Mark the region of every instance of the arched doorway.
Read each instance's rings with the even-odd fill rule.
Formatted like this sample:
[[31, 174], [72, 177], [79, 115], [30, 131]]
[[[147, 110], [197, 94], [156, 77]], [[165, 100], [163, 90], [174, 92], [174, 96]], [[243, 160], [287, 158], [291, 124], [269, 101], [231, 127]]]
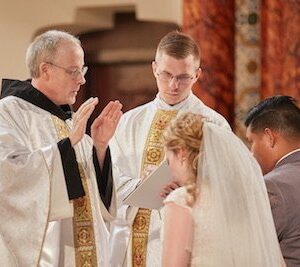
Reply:
[[115, 16], [115, 27], [112, 29], [82, 34], [80, 37], [86, 56], [85, 61], [89, 68], [86, 78], [87, 82], [80, 91], [74, 109], [76, 110], [85, 100], [91, 96], [95, 96], [99, 97], [100, 102], [92, 116], [92, 120], [96, 117], [109, 101], [118, 99], [123, 105], [123, 112], [145, 103], [153, 99], [157, 92], [156, 84], [152, 72], [151, 63], [154, 58], [156, 46], [163, 35], [172, 30], [179, 29], [176, 24], [169, 23], [147, 22], [137, 21], [133, 13], [122, 13]]

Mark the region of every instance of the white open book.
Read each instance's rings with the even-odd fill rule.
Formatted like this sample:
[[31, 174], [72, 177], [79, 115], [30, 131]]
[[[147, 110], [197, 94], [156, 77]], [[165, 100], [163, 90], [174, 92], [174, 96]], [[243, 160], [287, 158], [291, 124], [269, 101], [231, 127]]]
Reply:
[[139, 208], [160, 209], [163, 205], [163, 199], [160, 194], [165, 185], [172, 181], [172, 179], [168, 167], [167, 161], [166, 160], [161, 163], [161, 165], [141, 182], [134, 191], [127, 196], [124, 200], [124, 204], [132, 206], [141, 207]]

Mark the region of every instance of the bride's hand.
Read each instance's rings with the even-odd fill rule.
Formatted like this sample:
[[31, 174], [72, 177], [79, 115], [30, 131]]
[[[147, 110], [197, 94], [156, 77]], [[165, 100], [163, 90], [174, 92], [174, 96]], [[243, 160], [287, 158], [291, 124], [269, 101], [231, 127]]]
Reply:
[[160, 194], [160, 195], [162, 198], [166, 198], [172, 191], [181, 186], [178, 181], [173, 181], [169, 183], [165, 185], [165, 186], [162, 190]]

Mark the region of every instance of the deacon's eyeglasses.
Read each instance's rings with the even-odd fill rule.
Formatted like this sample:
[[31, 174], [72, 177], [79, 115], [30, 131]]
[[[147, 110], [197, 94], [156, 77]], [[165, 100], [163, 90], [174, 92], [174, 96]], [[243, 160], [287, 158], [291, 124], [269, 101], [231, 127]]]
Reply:
[[85, 76], [86, 72], [87, 73], [88, 68], [87, 66], [83, 66], [80, 70], [79, 68], [69, 69], [55, 64], [51, 62], [45, 62], [48, 64], [64, 70], [65, 72], [66, 73], [71, 76], [72, 79], [74, 79], [78, 78], [79, 75]]
[[195, 77], [187, 74], [183, 74], [175, 76], [165, 71], [161, 71], [163, 72], [156, 72], [157, 75], [160, 80], [166, 82], [170, 83], [174, 78], [179, 84], [186, 85], [190, 84], [191, 82]]

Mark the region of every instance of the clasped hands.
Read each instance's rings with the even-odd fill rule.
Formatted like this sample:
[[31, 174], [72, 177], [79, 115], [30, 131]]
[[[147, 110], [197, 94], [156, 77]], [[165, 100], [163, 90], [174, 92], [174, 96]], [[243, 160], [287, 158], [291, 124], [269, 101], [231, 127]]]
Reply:
[[[120, 119], [122, 115], [122, 104], [118, 101], [110, 101], [100, 114], [94, 121], [91, 126], [91, 136], [93, 140], [95, 148], [101, 150], [106, 150], [109, 141], [113, 135]], [[73, 117], [73, 127], [69, 137], [71, 142], [73, 148], [83, 137], [86, 131], [87, 122], [99, 101], [97, 97], [91, 97], [82, 104], [76, 112]]]

